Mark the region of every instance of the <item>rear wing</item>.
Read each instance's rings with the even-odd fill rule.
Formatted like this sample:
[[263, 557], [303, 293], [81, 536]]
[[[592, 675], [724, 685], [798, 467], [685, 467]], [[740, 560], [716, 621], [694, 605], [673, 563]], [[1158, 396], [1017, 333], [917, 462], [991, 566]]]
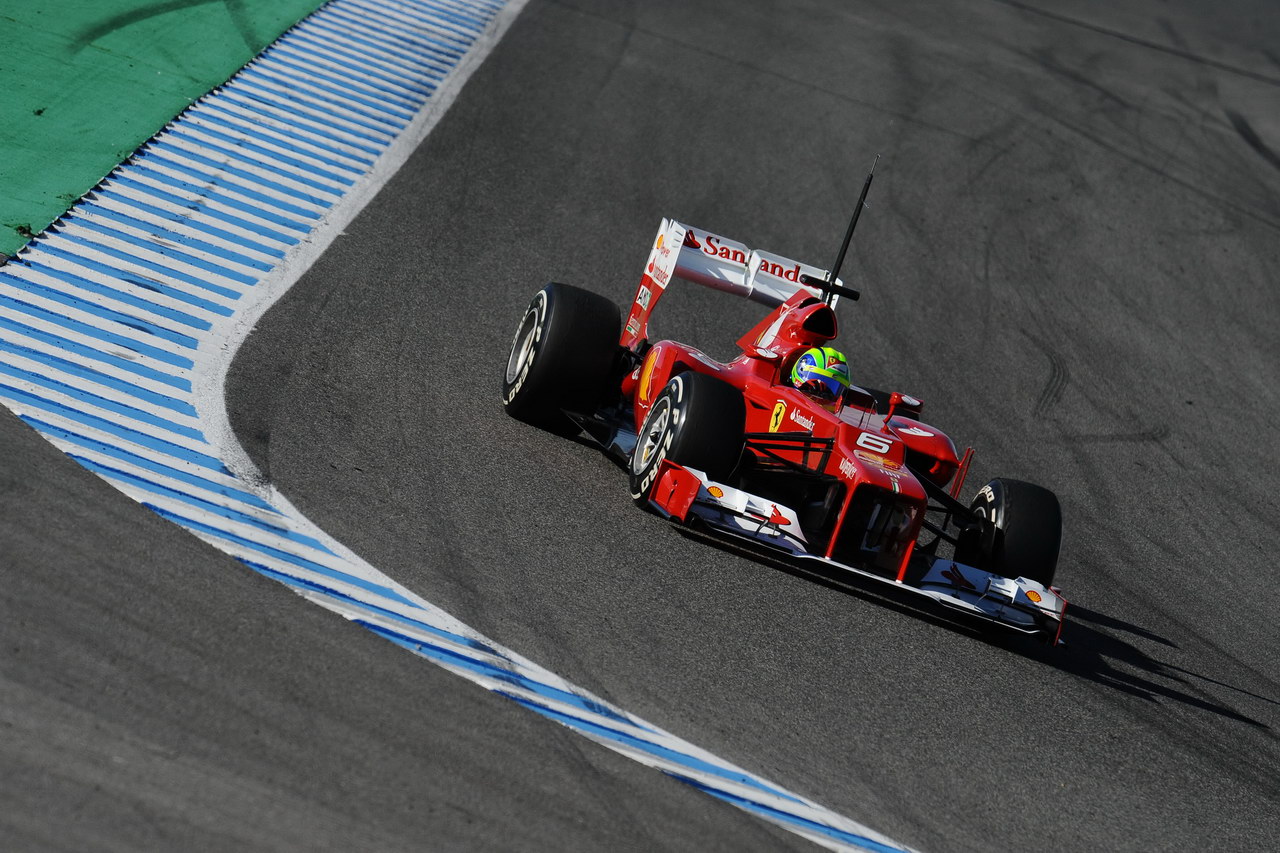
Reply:
[[[654, 307], [671, 280], [677, 278], [744, 297], [772, 308], [782, 304], [802, 289], [820, 299], [827, 295], [820, 287], [811, 285], [809, 280], [826, 283], [827, 271], [780, 256], [751, 248], [731, 239], [669, 219], [663, 218], [632, 304], [620, 341], [621, 345], [633, 349], [648, 338], [648, 321]], [[828, 298], [833, 307], [839, 296], [832, 292]]]

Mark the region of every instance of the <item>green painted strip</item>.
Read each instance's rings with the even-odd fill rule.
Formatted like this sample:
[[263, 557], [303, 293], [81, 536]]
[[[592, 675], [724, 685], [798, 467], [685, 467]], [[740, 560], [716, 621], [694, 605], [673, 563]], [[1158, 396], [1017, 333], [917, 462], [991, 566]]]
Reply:
[[0, 221], [0, 259], [15, 252], [60, 215], [138, 147], [196, 99], [221, 84], [293, 24], [322, 5], [323, 0], [64, 0], [56, 3], [0, 0]]

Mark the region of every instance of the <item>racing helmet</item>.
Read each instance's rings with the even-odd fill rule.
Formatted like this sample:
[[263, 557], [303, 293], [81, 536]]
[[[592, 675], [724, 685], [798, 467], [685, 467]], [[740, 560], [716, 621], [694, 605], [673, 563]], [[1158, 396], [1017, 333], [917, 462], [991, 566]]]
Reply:
[[839, 399], [850, 384], [850, 379], [847, 361], [842, 353], [831, 347], [814, 347], [805, 351], [794, 364], [791, 373], [791, 383], [798, 389], [819, 399], [830, 401]]

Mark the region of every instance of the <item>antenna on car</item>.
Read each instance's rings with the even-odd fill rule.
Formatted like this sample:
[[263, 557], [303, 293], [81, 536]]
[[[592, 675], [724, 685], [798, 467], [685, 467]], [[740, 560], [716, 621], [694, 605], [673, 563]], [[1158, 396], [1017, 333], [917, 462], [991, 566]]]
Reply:
[[874, 176], [874, 169], [881, 155], [877, 154], [870, 171], [863, 185], [859, 199], [851, 218], [841, 246], [835, 261], [825, 280], [804, 276], [804, 283], [813, 285], [825, 293], [825, 301], [830, 304], [835, 295], [842, 295], [856, 301], [861, 297], [859, 291], [841, 286], [836, 283], [855, 229], [862, 211]]

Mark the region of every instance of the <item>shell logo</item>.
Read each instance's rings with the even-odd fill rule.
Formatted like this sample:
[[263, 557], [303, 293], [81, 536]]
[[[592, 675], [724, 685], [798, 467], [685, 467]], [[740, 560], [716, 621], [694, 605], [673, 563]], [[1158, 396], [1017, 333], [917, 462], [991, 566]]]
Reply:
[[655, 358], [649, 357], [645, 362], [641, 371], [639, 382], [639, 399], [642, 404], [648, 404], [650, 399], [652, 376], [656, 360]]
[[1027, 597], [1033, 602], [1038, 604], [1042, 601], [1042, 596], [1038, 593], [1033, 590], [1028, 590], [1026, 593]]
[[724, 491], [717, 486], [710, 486], [707, 490], [711, 497], [716, 499], [720, 499], [724, 497]]

